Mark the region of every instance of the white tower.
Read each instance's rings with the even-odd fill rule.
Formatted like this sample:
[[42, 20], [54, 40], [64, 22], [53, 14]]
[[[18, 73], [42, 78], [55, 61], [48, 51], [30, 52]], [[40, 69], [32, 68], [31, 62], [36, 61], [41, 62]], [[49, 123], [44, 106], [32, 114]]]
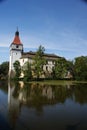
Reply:
[[9, 69], [9, 75], [11, 75], [14, 71], [14, 65], [13, 67], [14, 62], [18, 60], [18, 62], [22, 54], [23, 50], [23, 45], [20, 40], [19, 35], [18, 29], [15, 33], [15, 37], [13, 41], [10, 46], [10, 56]]

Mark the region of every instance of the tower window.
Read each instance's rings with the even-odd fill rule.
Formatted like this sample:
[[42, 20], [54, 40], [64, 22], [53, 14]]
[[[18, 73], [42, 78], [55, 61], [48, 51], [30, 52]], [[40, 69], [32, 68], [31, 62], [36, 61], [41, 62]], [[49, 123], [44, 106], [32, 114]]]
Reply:
[[18, 45], [16, 45], [16, 48], [18, 48]]
[[48, 66], [46, 66], [46, 72], [48, 70]]

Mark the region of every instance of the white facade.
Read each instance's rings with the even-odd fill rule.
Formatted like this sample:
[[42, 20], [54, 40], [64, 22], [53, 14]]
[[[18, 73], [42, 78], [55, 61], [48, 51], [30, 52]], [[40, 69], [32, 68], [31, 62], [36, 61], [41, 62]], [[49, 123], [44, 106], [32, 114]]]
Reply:
[[31, 64], [34, 62], [33, 59], [25, 58], [21, 59], [20, 60], [20, 65], [22, 66], [27, 62], [29, 62]]
[[10, 49], [10, 64], [9, 71], [14, 70], [14, 69], [13, 65], [16, 60], [18, 60], [19, 61], [22, 54], [23, 46], [21, 45], [11, 44]]
[[[43, 66], [43, 70], [46, 71], [50, 72], [51, 73], [53, 68], [55, 67], [54, 64], [52, 64], [47, 63], [47, 64]], [[50, 62], [52, 63], [52, 61]]]

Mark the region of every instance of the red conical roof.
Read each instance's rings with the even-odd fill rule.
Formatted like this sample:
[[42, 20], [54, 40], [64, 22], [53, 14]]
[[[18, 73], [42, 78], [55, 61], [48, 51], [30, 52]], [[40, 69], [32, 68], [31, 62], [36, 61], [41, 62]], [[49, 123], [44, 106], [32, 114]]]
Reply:
[[14, 44], [18, 44], [16, 45], [21, 44], [22, 44], [19, 37], [19, 32], [17, 31], [16, 30], [15, 37], [12, 43]]

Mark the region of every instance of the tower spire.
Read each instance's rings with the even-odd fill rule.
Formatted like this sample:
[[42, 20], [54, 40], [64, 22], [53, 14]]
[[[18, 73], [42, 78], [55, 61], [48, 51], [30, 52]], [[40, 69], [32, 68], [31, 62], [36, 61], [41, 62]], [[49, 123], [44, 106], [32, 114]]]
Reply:
[[11, 43], [18, 44], [22, 44], [20, 40], [19, 35], [18, 27], [17, 26], [17, 31], [15, 32], [15, 36], [13, 42]]

